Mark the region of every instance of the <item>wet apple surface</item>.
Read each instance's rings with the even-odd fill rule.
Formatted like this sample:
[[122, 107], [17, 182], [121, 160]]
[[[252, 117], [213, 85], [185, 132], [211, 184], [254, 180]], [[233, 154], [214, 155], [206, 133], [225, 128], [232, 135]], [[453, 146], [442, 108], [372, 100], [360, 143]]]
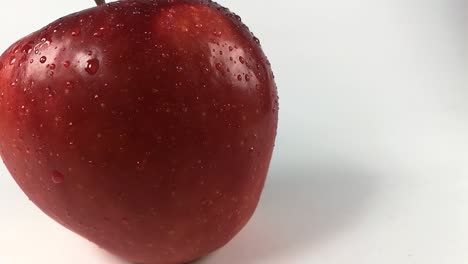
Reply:
[[278, 116], [278, 100], [273, 74], [259, 42], [235, 14], [211, 1], [182, 0], [162, 1], [126, 0], [103, 5], [64, 17], [13, 44], [0, 58], [0, 151], [5, 164], [21, 188], [34, 203], [48, 215], [63, 225], [111, 252], [128, 260], [148, 264], [184, 263], [205, 255], [227, 243], [247, 222], [255, 210], [266, 178], [275, 140]]

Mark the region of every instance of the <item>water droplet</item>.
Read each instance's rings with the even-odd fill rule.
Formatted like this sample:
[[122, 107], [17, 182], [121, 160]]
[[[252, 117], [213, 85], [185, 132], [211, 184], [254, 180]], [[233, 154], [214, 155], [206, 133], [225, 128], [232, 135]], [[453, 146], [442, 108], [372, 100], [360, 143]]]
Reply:
[[67, 68], [70, 66], [70, 61], [65, 61], [63, 64], [64, 67]]
[[184, 70], [183, 67], [179, 66], [176, 66], [176, 71], [180, 73], [181, 72]]
[[59, 184], [63, 183], [65, 179], [64, 175], [59, 172], [55, 170], [54, 170], [52, 174], [52, 179], [53, 183], [58, 184]]
[[31, 65], [34, 61], [34, 59], [32, 59], [28, 62], [30, 62]]
[[233, 51], [235, 49], [231, 46], [229, 46], [229, 51]]
[[54, 70], [56, 67], [56, 65], [54, 64], [50, 64], [49, 68], [52, 70]]
[[238, 21], [242, 21], [241, 17], [238, 15], [234, 15], [234, 16]]
[[242, 75], [239, 74], [237, 77], [238, 80], [241, 81], [242, 81]]
[[95, 37], [101, 37], [103, 35], [102, 32], [96, 32], [92, 35]]
[[250, 147], [249, 150], [250, 153], [253, 153], [255, 149], [253, 148], [255, 147]]
[[239, 60], [243, 65], [245, 62], [245, 61], [244, 57], [241, 56], [240, 55]]
[[80, 35], [80, 31], [78, 28], [77, 30], [73, 30], [71, 34], [73, 36], [79, 36]]
[[16, 62], [16, 58], [14, 57], [13, 56], [10, 60], [10, 65], [12, 65]]
[[221, 31], [214, 31], [213, 34], [214, 36], [219, 37], [223, 34], [222, 33]]
[[129, 225], [129, 219], [124, 217], [124, 218], [121, 219], [121, 223], [124, 225]]
[[98, 59], [92, 59], [87, 61], [87, 65], [85, 69], [86, 72], [91, 75], [95, 75], [99, 69], [99, 65], [100, 63]]
[[246, 74], [245, 77], [245, 79], [247, 82], [250, 81], [251, 78], [249, 74]]
[[44, 56], [42, 56], [39, 61], [41, 62], [39, 63], [43, 63], [42, 64], [46, 62], [47, 60], [48, 59]]
[[32, 49], [32, 47], [29, 43], [24, 46], [23, 47], [22, 51], [26, 53], [31, 53]]
[[258, 38], [254, 36], [253, 38], [256, 43], [260, 45], [260, 40]]
[[216, 63], [216, 65], [215, 65], [217, 70], [220, 71], [222, 70], [222, 64], [220, 63]]

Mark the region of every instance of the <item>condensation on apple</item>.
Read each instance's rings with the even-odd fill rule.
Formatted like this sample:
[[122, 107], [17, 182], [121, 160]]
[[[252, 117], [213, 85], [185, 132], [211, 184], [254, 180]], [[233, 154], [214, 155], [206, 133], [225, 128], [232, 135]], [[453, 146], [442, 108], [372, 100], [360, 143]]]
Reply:
[[20, 187], [43, 212], [66, 227], [116, 255], [137, 263], [154, 264], [185, 263], [206, 255], [226, 244], [245, 226], [257, 206], [265, 181], [274, 146], [278, 119], [278, 96], [273, 74], [258, 40], [234, 13], [209, 0], [122, 0], [68, 15], [25, 37], [8, 48], [0, 58], [0, 153], [5, 164]]

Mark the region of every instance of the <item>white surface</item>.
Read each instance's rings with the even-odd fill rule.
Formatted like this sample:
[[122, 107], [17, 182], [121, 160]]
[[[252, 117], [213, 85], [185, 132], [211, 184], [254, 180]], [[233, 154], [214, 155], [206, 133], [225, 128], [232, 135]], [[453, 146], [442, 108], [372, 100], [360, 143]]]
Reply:
[[[407, 264], [463, 264], [468, 260], [468, 74], [467, 8], [464, 0], [292, 0], [285, 1], [249, 0], [219, 1], [237, 12], [259, 37], [274, 67], [280, 92], [280, 129], [269, 180], [259, 209], [247, 228], [226, 247], [200, 263], [205, 264], [344, 264]], [[0, 263], [11, 264], [117, 264], [125, 262], [114, 259], [85, 240], [64, 229], [38, 211], [20, 191], [4, 168], [0, 166]], [[58, 17], [91, 6], [92, 0], [59, 1], [55, 0], [25, 0], [3, 2], [0, 12], [0, 49], [4, 50], [10, 43]]]

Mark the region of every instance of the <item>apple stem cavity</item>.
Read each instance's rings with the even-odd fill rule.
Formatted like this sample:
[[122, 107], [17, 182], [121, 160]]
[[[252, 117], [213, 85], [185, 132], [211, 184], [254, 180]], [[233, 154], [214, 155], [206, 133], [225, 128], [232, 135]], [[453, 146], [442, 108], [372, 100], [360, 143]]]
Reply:
[[106, 1], [104, 0], [95, 0], [96, 4], [99, 6], [106, 4]]

